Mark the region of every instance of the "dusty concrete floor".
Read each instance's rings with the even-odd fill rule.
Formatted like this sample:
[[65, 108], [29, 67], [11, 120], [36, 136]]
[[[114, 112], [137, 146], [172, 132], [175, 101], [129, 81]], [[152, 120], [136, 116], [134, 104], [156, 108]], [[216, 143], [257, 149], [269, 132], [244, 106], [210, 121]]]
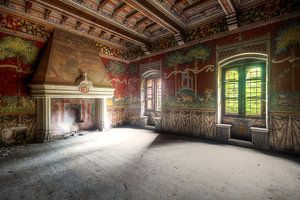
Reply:
[[0, 199], [115, 199], [135, 199], [142, 200], [147, 199], [151, 200], [158, 199], [244, 199], [300, 199], [300, 159], [292, 156], [264, 153], [249, 149], [228, 145], [219, 144], [212, 142], [164, 134], [160, 135], [147, 130], [124, 128], [117, 128], [104, 133], [91, 133], [81, 136], [40, 144], [34, 144], [17, 147], [11, 147], [9, 156], [4, 159], [0, 160]]

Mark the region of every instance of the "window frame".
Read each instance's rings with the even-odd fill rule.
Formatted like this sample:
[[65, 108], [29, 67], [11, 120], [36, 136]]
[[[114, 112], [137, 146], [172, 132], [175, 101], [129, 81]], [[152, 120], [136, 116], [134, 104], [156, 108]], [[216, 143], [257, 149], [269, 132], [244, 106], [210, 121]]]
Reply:
[[[244, 60], [246, 61], [235, 62], [230, 64], [223, 67], [222, 74], [222, 100], [223, 98], [222, 105], [222, 115], [225, 116], [232, 117], [253, 118], [264, 118], [266, 113], [266, 100], [265, 102], [266, 96], [266, 65], [264, 62], [260, 61], [250, 61]], [[261, 110], [260, 115], [247, 115], [246, 112], [246, 99], [247, 101], [246, 92], [246, 84], [247, 80], [246, 77], [246, 73], [247, 69], [254, 67], [260, 67], [261, 71], [261, 78], [258, 80], [261, 80], [261, 94], [260, 98], [261, 104]], [[226, 106], [225, 108], [226, 98], [225, 94], [226, 90], [225, 86], [226, 80], [226, 72], [231, 69], [237, 69], [238, 71], [238, 113], [236, 114], [226, 113]]]
[[[145, 81], [145, 88], [144, 86], [145, 94], [145, 98], [144, 96], [145, 104], [145, 110], [148, 111], [161, 111], [161, 106], [162, 92], [161, 94], [162, 86], [162, 82], [161, 78], [157, 78], [150, 77], [152, 78], [146, 78]], [[151, 102], [151, 108], [148, 107], [148, 99], [149, 101], [148, 93], [148, 89], [149, 89], [151, 88], [152, 93], [152, 97], [150, 98]], [[148, 87], [148, 81], [151, 80], [152, 82], [152, 86], [150, 87]], [[158, 86], [158, 82], [160, 79], [160, 89]], [[160, 101], [160, 102], [157, 101], [161, 100]], [[160, 91], [160, 95], [159, 93]]]

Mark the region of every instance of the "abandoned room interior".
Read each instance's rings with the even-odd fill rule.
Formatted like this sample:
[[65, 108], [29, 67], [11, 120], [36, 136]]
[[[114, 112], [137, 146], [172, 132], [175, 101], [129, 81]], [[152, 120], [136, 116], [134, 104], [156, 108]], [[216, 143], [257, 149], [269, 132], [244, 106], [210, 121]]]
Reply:
[[0, 0], [0, 199], [205, 199], [299, 199], [300, 193], [300, 0], [295, 0]]

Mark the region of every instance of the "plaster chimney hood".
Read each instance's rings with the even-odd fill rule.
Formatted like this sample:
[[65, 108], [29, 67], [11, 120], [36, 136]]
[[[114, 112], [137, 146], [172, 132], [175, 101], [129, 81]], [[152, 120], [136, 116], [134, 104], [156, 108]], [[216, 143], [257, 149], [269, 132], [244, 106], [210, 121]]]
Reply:
[[53, 34], [47, 45], [46, 49], [42, 57], [41, 61], [36, 70], [31, 83], [29, 86], [31, 89], [31, 95], [35, 97], [66, 98], [109, 98], [113, 96], [114, 89], [112, 86], [110, 81], [107, 76], [105, 68], [99, 55], [94, 41], [85, 37], [59, 29], [55, 29]]

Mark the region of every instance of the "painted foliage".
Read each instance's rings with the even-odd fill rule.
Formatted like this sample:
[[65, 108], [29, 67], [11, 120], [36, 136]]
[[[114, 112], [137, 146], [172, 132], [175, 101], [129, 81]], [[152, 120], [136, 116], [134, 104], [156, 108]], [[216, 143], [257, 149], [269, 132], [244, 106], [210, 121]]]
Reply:
[[38, 48], [30, 41], [18, 37], [12, 36], [5, 36], [7, 37], [3, 37], [0, 41], [0, 61], [2, 61], [8, 59], [15, 58], [17, 62], [16, 61], [16, 66], [10, 65], [0, 65], [0, 67], [12, 67], [12, 68], [16, 67], [16, 71], [19, 72], [30, 73], [31, 69], [22, 70], [21, 65], [22, 63], [27, 64], [31, 64], [36, 60], [38, 52]]
[[278, 32], [274, 40], [274, 45], [276, 50], [274, 53], [272, 61], [272, 68], [277, 75], [276, 79], [272, 79], [274, 81], [271, 104], [272, 102], [272, 111], [300, 111], [300, 83], [298, 79], [300, 75], [300, 56], [299, 52], [300, 48], [300, 24], [292, 24], [281, 28]]
[[128, 67], [128, 105], [131, 106], [139, 106], [140, 104], [140, 86], [141, 82], [140, 79], [140, 65], [139, 67], [138, 63], [131, 63]]
[[36, 116], [36, 103], [34, 98], [30, 97], [27, 85], [31, 78], [39, 57], [39, 53], [44, 46], [46, 40], [49, 36], [52, 30], [49, 27], [38, 24], [37, 23], [1, 12], [0, 15], [0, 80], [1, 84], [0, 91], [0, 141], [5, 142], [5, 137], [10, 135], [10, 136], [14, 137], [14, 130], [18, 127], [25, 128], [27, 131], [24, 139], [29, 140], [33, 140], [35, 136], [33, 134], [35, 126]]
[[110, 80], [112, 84], [115, 89], [113, 98], [112, 99], [112, 104], [114, 105], [123, 106], [127, 105], [127, 85], [128, 87], [127, 79], [128, 79], [126, 71], [127, 69], [125, 64], [121, 62], [113, 60], [108, 60], [107, 65], [106, 63], [106, 68], [109, 75]]
[[126, 108], [128, 105], [128, 81], [127, 64], [126, 64], [122, 62], [105, 58], [102, 58], [102, 60], [106, 69], [107, 73], [112, 85], [115, 88], [114, 95], [112, 98], [107, 99], [108, 111], [108, 113], [107, 113], [113, 127], [123, 125], [126, 121], [127, 114], [127, 110]]
[[1, 114], [5, 114], [9, 115], [12, 114], [29, 113], [35, 113], [36, 111], [36, 106], [35, 101], [32, 97], [26, 96], [19, 97], [15, 96], [4, 96], [0, 97], [0, 116]]
[[28, 84], [33, 72], [34, 66], [39, 56], [39, 52], [45, 43], [30, 40], [15, 36], [0, 33], [0, 79], [1, 83], [0, 92], [0, 113], [11, 115], [9, 114], [15, 115], [19, 113], [35, 113], [35, 101], [29, 96], [28, 90], [26, 86]]
[[[213, 86], [204, 88], [199, 87], [199, 83], [206, 80], [206, 76], [213, 76], [215, 68], [215, 66], [207, 63], [211, 57], [211, 49], [202, 45], [197, 45], [190, 48], [179, 51], [172, 52], [166, 55], [164, 59], [164, 64], [163, 77], [165, 88], [165, 94], [163, 98], [163, 107], [175, 107], [195, 109], [200, 108], [214, 108], [215, 104]], [[202, 74], [206, 75], [204, 76]]]

